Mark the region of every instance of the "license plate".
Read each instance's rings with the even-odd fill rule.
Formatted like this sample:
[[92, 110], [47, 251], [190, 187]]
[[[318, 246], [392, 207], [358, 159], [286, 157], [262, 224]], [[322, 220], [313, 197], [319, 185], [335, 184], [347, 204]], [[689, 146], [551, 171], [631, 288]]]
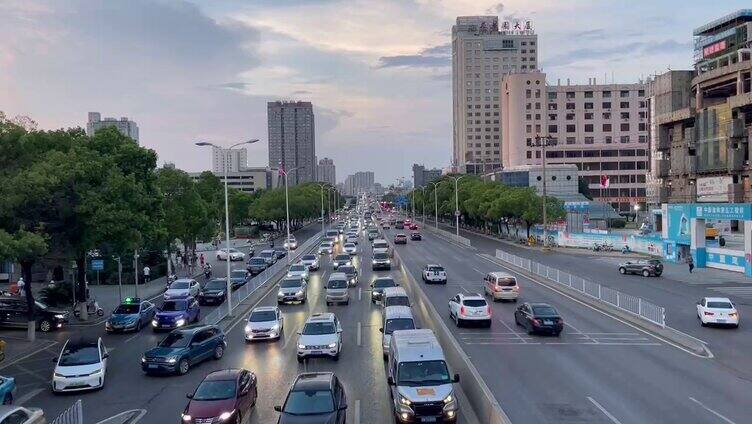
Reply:
[[316, 351], [311, 351], [311, 355], [318, 355], [322, 353], [322, 351], [318, 350], [314, 350]]
[[553, 321], [549, 320], [544, 320], [543, 323], [547, 325], [549, 325], [553, 324]]
[[421, 422], [436, 422], [436, 417], [421, 417]]
[[156, 365], [150, 365], [152, 364], [148, 365], [148, 368], [151, 369], [156, 369], [159, 367]]
[[726, 323], [726, 319], [718, 319], [717, 322], [720, 323]]

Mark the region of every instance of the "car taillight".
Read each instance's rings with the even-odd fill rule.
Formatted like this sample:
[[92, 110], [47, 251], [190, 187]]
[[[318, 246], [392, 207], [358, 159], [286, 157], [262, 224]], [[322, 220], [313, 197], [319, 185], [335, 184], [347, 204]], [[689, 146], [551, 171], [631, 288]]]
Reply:
[[706, 316], [712, 316], [715, 314], [712, 312], [705, 311], [704, 314]]
[[492, 315], [492, 311], [490, 306], [487, 306], [487, 313], [489, 317]]
[[511, 289], [514, 291], [518, 292], [519, 290], [519, 286], [515, 286]]
[[735, 317], [739, 314], [736, 312], [731, 312], [727, 314], [729, 315], [727, 316], [734, 317]]
[[465, 312], [465, 308], [463, 305], [460, 310], [460, 315], [465, 315], [466, 311]]

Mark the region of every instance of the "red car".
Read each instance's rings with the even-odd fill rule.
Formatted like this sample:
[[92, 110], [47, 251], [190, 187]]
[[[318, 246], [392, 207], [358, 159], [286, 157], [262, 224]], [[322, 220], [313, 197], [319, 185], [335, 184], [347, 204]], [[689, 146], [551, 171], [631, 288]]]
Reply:
[[418, 230], [419, 228], [417, 224], [413, 223], [412, 223], [408, 226], [410, 230]]
[[182, 422], [188, 424], [209, 422], [216, 423], [241, 423], [244, 416], [249, 416], [251, 409], [255, 404], [257, 399], [257, 378], [253, 372], [243, 369], [226, 369], [213, 372], [207, 375], [197, 388], [194, 393], [186, 395], [190, 400], [182, 415]]
[[397, 244], [407, 244], [407, 236], [404, 234], [400, 233], [400, 234], [395, 235], [394, 239], [394, 243]]

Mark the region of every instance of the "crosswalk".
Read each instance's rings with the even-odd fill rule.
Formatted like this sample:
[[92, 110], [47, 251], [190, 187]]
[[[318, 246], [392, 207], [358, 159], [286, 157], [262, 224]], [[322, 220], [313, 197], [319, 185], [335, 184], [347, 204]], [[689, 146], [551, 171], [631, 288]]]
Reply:
[[747, 300], [752, 300], [752, 285], [748, 286], [724, 287], [713, 287], [708, 289], [713, 291], [733, 297], [739, 298]]

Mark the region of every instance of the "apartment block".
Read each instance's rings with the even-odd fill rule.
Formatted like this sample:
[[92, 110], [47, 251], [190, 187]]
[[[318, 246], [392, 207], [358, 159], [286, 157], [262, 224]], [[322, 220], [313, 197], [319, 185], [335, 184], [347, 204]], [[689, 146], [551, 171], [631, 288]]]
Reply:
[[313, 108], [311, 102], [292, 101], [276, 101], [267, 103], [269, 155], [269, 166], [273, 168], [282, 167], [288, 171], [288, 184], [292, 186], [306, 182], [316, 181], [316, 173], [317, 169], [315, 147], [315, 132]]
[[227, 172], [238, 172], [246, 168], [247, 168], [247, 148], [242, 148], [228, 149], [216, 147], [212, 147], [212, 173], [219, 174], [223, 173], [226, 166]]
[[336, 168], [333, 160], [329, 158], [324, 158], [318, 161], [317, 170], [317, 181], [327, 183], [333, 185], [336, 183]]
[[102, 119], [100, 112], [89, 112], [86, 130], [86, 134], [89, 136], [93, 136], [95, 132], [103, 128], [110, 127], [116, 127], [121, 134], [129, 137], [138, 143], [139, 141], [139, 130], [138, 125], [127, 117], [122, 117], [119, 119], [108, 117]]
[[412, 168], [413, 172], [413, 187], [418, 188], [424, 187], [429, 183], [442, 177], [442, 169], [426, 169], [424, 165], [413, 164]]

